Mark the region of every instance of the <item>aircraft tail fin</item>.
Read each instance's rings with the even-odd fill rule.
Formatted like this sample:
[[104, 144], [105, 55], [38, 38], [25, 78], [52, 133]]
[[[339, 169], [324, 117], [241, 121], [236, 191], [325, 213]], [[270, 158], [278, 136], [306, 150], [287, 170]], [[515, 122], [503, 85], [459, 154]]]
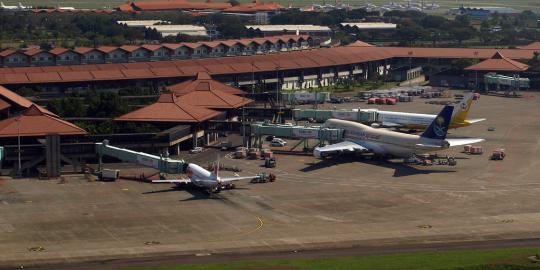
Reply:
[[465, 95], [461, 101], [454, 110], [453, 114], [452, 115], [452, 122], [457, 123], [462, 123], [466, 122], [469, 111], [472, 104], [474, 93], [470, 93]]
[[451, 106], [445, 106], [442, 110], [436, 117], [425, 131], [420, 136], [426, 138], [444, 140], [446, 137], [449, 125], [451, 121], [452, 113], [455, 107]]

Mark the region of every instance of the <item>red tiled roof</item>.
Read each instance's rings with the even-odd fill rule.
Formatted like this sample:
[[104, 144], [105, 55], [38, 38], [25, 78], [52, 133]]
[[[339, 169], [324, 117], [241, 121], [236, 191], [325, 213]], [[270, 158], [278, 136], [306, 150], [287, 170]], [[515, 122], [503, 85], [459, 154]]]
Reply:
[[347, 46], [354, 47], [374, 47], [374, 45], [358, 40], [357, 41], [347, 45]]
[[41, 73], [33, 73], [27, 74], [28, 77], [30, 81], [40, 81], [45, 82], [50, 81], [52, 82], [61, 80], [61, 78], [57, 72], [45, 72]]
[[74, 47], [74, 52], [81, 54], [85, 54], [94, 50], [96, 50], [95, 48], [89, 47], [76, 47], [75, 49]]
[[176, 95], [178, 95], [178, 101], [183, 104], [187, 104], [216, 109], [232, 109], [239, 108], [245, 105], [253, 102], [253, 100], [233, 95], [236, 94], [242, 94], [243, 91], [212, 80], [207, 73], [198, 73], [196, 79], [168, 87], [168, 90], [172, 91]]
[[122, 4], [118, 6], [117, 7], [118, 10], [124, 12], [133, 12], [134, 10], [131, 5], [132, 4], [127, 3], [123, 3], [125, 4]]
[[118, 49], [121, 49], [121, 47], [105, 46], [101, 46], [97, 48], [97, 50], [105, 53], [109, 53], [114, 51]]
[[225, 92], [225, 93], [239, 95], [244, 94], [244, 91], [239, 89], [211, 79], [210, 75], [205, 72], [198, 72], [196, 78], [192, 80], [186, 81], [178, 84], [172, 85], [167, 87], [168, 90], [178, 95], [182, 95], [190, 92], [197, 91], [213, 91], [213, 90]]
[[71, 50], [69, 49], [58, 47], [56, 47], [48, 51], [52, 54], [55, 55], [59, 55], [64, 53]]
[[491, 58], [465, 68], [465, 70], [478, 71], [511, 71], [516, 72], [525, 71], [530, 67], [523, 63], [504, 57], [500, 52], [496, 52]]
[[10, 107], [11, 107], [11, 105], [2, 99], [0, 99], [0, 111], [2, 111]]
[[535, 50], [539, 50], [540, 52], [540, 41], [536, 41], [538, 42], [534, 42], [528, 45], [520, 47], [520, 49]]
[[30, 49], [22, 50], [21, 52], [26, 55], [28, 56], [32, 56], [42, 52], [48, 52], [37, 48], [28, 48]]
[[131, 52], [136, 51], [136, 50], [141, 48], [141, 46], [131, 45], [124, 45], [119, 48], [123, 49], [124, 51]]
[[153, 122], [174, 122], [178, 123], [187, 122], [200, 122], [208, 120], [221, 114], [221, 113], [207, 108], [195, 106], [179, 101], [174, 94], [162, 94], [157, 102], [139, 109], [118, 117], [113, 120], [118, 121], [130, 121]]
[[40, 111], [45, 114], [53, 116], [58, 117], [57, 115], [47, 110], [42, 107], [37, 105], [29, 100], [2, 86], [0, 86], [0, 96], [3, 100], [11, 103], [23, 108], [29, 108], [33, 106], [34, 106]]
[[90, 72], [86, 71], [72, 71], [68, 72], [59, 72], [60, 77], [61, 75], [62, 80], [71, 81], [75, 81], [73, 82], [80, 81], [89, 81], [94, 79], [94, 78]]
[[236, 109], [253, 102], [253, 100], [249, 99], [226, 93], [221, 91], [212, 90], [197, 90], [182, 95], [178, 97], [179, 102], [196, 106], [209, 108], [214, 109]]
[[222, 10], [231, 7], [231, 4], [227, 3], [200, 2], [190, 2], [183, 0], [174, 0], [170, 1], [158, 1], [138, 2], [134, 2], [130, 5], [140, 10], [156, 10], [179, 9], [201, 9]]
[[[157, 75], [152, 69], [147, 78], [193, 76], [198, 72], [204, 71], [214, 75], [226, 75], [220, 73], [227, 71], [233, 73], [248, 73], [252, 71], [259, 72], [273, 72], [277, 66], [281, 70], [290, 70], [306, 68], [353, 64], [371, 61], [388, 59], [395, 57], [413, 58], [417, 57], [426, 58], [470, 58], [485, 59], [489, 58], [498, 51], [510, 59], [531, 59], [535, 50], [508, 49], [442, 48], [370, 47], [333, 47], [273, 54], [185, 60], [177, 60], [150, 62], [143, 62], [153, 68], [174, 68], [172, 72], [157, 70], [161, 75]], [[127, 64], [64, 65], [72, 71], [91, 71], [94, 75], [94, 80], [122, 80], [129, 79], [120, 70], [127, 69], [135, 69], [141, 67], [133, 67]], [[54, 82], [49, 79], [45, 81], [35, 80], [29, 80], [32, 73], [50, 72], [49, 67], [22, 68], [0, 68], [0, 84], [16, 84]], [[56, 82], [69, 82], [60, 75], [61, 79]], [[223, 68], [219, 65], [225, 65], [231, 68]], [[255, 64], [253, 70], [251, 63]]]
[[507, 57], [513, 59], [531, 59], [534, 51], [530, 50], [516, 49], [500, 49], [478, 48], [428, 48], [406, 47], [375, 47], [386, 51], [395, 57], [429, 58], [465, 58], [488, 59], [498, 51], [505, 55]]
[[142, 47], [150, 51], [154, 51], [159, 49], [165, 46], [159, 45], [149, 44], [145, 44], [140, 47]]
[[224, 12], [239, 12], [250, 13], [262, 11], [275, 11], [285, 8], [279, 4], [271, 2], [269, 3], [265, 3], [257, 1], [255, 1], [251, 3], [241, 3], [235, 6], [225, 9]]
[[33, 104], [21, 115], [13, 117], [0, 121], [0, 137], [14, 137], [18, 136], [29, 137], [27, 136], [33, 137], [44, 136], [51, 133], [55, 133], [61, 135], [82, 135], [87, 134], [87, 132], [73, 124], [53, 116], [43, 113], [43, 111], [39, 109], [37, 105]]

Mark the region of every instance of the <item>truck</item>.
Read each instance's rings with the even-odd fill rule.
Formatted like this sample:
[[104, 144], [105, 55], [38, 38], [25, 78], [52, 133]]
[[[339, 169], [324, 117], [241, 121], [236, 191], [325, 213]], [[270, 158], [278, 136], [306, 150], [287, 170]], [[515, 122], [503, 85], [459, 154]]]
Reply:
[[271, 156], [273, 157], [269, 157], [265, 158], [265, 167], [268, 168], [275, 168], [276, 166], [276, 161], [275, 157]]
[[490, 157], [491, 160], [504, 160], [505, 156], [506, 156], [505, 151], [504, 149], [500, 148], [499, 149], [495, 149]]
[[262, 172], [257, 174], [257, 177], [254, 178], [249, 182], [254, 183], [264, 183], [273, 182], [276, 180], [276, 176], [274, 174], [270, 173], [266, 173]]

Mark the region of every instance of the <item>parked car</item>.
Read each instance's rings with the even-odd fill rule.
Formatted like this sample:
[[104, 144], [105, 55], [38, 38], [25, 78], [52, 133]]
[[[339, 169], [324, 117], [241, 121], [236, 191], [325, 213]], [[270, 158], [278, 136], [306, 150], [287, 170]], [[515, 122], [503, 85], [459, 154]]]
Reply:
[[330, 103], [339, 104], [339, 103], [343, 103], [344, 101], [345, 100], [341, 97], [331, 97], [330, 99]]
[[189, 153], [194, 154], [203, 152], [203, 148], [201, 147], [196, 147], [194, 148], [189, 151]]
[[284, 147], [286, 144], [286, 142], [282, 141], [272, 141], [270, 145], [274, 147]]
[[288, 144], [287, 143], [287, 142], [280, 138], [274, 138], [272, 141], [272, 143], [280, 143], [284, 145]]

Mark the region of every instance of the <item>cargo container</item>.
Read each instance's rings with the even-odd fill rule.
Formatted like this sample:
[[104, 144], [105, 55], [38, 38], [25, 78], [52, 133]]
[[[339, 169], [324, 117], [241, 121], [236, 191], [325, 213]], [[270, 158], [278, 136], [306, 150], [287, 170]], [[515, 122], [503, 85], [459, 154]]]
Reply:
[[386, 100], [385, 104], [388, 105], [393, 105], [397, 104], [397, 99], [395, 98], [386, 98]]
[[371, 97], [373, 98], [369, 98], [367, 102], [367, 104], [375, 104], [375, 103], [377, 99], [378, 98], [375, 98]]
[[491, 160], [502, 160], [504, 159], [506, 155], [505, 153], [505, 149], [499, 148], [500, 149], [495, 149], [490, 157]]
[[483, 150], [481, 146], [471, 146], [470, 151], [469, 153], [473, 155], [479, 155], [483, 153]]

